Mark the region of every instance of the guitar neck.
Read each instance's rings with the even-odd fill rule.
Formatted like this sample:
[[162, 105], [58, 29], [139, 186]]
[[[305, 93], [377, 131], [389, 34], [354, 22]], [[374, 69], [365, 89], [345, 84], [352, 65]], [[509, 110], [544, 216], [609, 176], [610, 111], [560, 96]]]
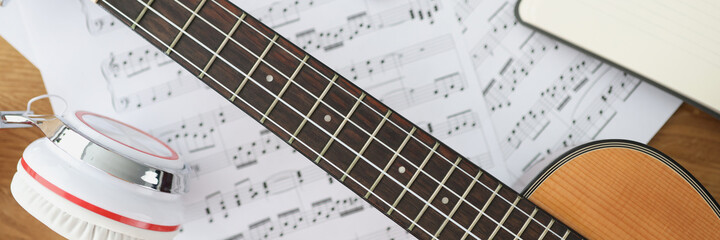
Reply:
[[114, 15], [232, 103], [260, 123], [387, 216], [419, 238], [462, 239], [466, 238], [537, 239], [581, 239], [579, 235], [472, 163], [371, 96], [239, 8], [224, 0], [101, 0], [97, 3]]

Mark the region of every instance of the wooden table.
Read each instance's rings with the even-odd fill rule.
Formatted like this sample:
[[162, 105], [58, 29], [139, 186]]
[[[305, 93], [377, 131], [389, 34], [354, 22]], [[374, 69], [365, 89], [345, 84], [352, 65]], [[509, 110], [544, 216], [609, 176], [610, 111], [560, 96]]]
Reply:
[[[694, 175], [708, 190], [716, 199], [720, 199], [720, 120], [713, 118], [707, 114], [687, 104], [683, 104], [650, 142], [649, 144], [673, 158]], [[11, 195], [9, 187], [13, 175], [16, 171], [16, 165], [23, 150], [30, 142], [40, 137], [41, 133], [34, 129], [12, 129], [8, 130], [0, 130], [0, 220], [0, 239], [62, 239], [57, 235], [22, 209], [15, 201]], [[27, 100], [32, 97], [46, 93], [39, 71], [2, 38], [0, 38], [0, 110], [24, 110]], [[35, 111], [41, 113], [47, 113], [51, 111], [50, 104], [46, 101], [41, 101], [33, 105]]]

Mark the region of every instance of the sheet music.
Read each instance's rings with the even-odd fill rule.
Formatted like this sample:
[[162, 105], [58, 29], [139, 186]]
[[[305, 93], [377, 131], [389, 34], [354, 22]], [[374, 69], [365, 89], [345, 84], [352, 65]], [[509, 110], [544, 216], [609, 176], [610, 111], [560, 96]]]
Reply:
[[[552, 156], [563, 149], [594, 139], [623, 138], [647, 142], [680, 104], [679, 100], [610, 66], [519, 25], [513, 15], [514, 2], [499, 0], [474, 1], [460, 0], [293, 0], [261, 1], [239, 0], [234, 2], [369, 92], [503, 181], [521, 191], [529, 171], [548, 164]], [[65, 97], [72, 108], [93, 111], [128, 122], [150, 132], [176, 149], [188, 163], [190, 193], [186, 194], [187, 218], [177, 239], [265, 239], [276, 238], [301, 239], [331, 236], [336, 239], [414, 239], [407, 233], [247, 116], [193, 77], [179, 66], [99, 8], [84, 0], [48, 1], [21, 2], [29, 38], [49, 92]]]

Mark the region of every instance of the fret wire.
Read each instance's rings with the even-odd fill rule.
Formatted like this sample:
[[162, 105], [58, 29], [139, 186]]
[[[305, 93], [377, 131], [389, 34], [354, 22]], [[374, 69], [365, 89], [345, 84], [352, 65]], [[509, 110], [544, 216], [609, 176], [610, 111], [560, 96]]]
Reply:
[[[518, 196], [506, 213], [499, 224], [494, 230], [488, 240], [493, 239], [500, 229], [500, 225], [501, 227], [510, 215], [512, 211], [515, 207], [521, 198]], [[512, 233], [511, 231], [510, 233]], [[516, 237], [518, 237], [517, 235]]]
[[467, 232], [465, 233], [461, 239], [462, 240], [464, 240], [472, 230], [480, 219], [484, 214], [484, 212], [489, 206], [495, 196], [498, 196], [498, 192], [501, 188], [503, 184], [498, 184], [498, 185], [495, 190], [491, 195], [488, 200], [484, 205], [482, 209], [478, 215], [475, 218], [469, 227]]
[[547, 226], [546, 225], [544, 230], [538, 239], [543, 239], [545, 235], [546, 235], [548, 231], [553, 231], [551, 230], [550, 229], [555, 221], [556, 220], [552, 219], [551, 220]]
[[206, 0], [202, 0], [193, 13], [186, 22], [182, 29], [175, 38], [168, 49], [166, 50], [166, 54], [170, 54], [172, 51], [174, 47], [180, 39], [183, 34], [187, 29], [197, 14], [203, 6], [205, 4]]
[[[435, 152], [436, 150], [439, 146], [439, 142], [436, 142], [433, 148], [428, 154], [412, 177], [398, 197], [396, 199], [393, 205], [395, 208], [400, 201], [403, 197], [405, 193], [410, 187], [426, 164]], [[388, 210], [387, 215], [391, 215], [392, 209]]]
[[[479, 171], [475, 178], [474, 177], [475, 181], [472, 181], [469, 186], [465, 191], [459, 201], [457, 202], [452, 210], [449, 215], [448, 218], [452, 218], [459, 207], [469, 193], [483, 172]], [[434, 236], [438, 237], [450, 219], [446, 219], [442, 224], [441, 226], [436, 232]]]
[[[319, 163], [320, 159], [320, 157], [324, 155], [329, 148], [330, 146], [337, 137], [337, 136], [349, 119], [349, 118], [355, 111], [366, 95], [363, 91], [358, 101], [355, 102], [355, 103], [351, 109], [347, 114], [332, 136], [332, 137], [321, 151], [320, 155], [316, 158], [315, 163]], [[348, 147], [351, 151], [352, 149]]]
[[[234, 38], [230, 38], [230, 41], [234, 42], [238, 46], [254, 57], [259, 58], [254, 52], [250, 50], [245, 46], [241, 44]], [[202, 20], [218, 32], [223, 35], [228, 36], [224, 32], [200, 15], [195, 15]], [[261, 63], [265, 63], [269, 67], [275, 71], [286, 79], [290, 78], [286, 74], [280, 71], [274, 66], [270, 64], [263, 59], [262, 59]], [[184, 8], [189, 12], [194, 14], [193, 10], [188, 7], [178, 0], [173, 0], [177, 3]], [[271, 39], [263, 33], [256, 29], [255, 27], [248, 23], [247, 25], [257, 32], [265, 38], [269, 40]], [[299, 61], [303, 60], [291, 53], [289, 54]], [[287, 49], [280, 45], [276, 45], [283, 49], [287, 53], [289, 53]], [[238, 18], [234, 13], [230, 13], [235, 17]], [[220, 5], [220, 7], [228, 11], [227, 9]], [[310, 92], [306, 90], [307, 93], [311, 93]], [[325, 78], [329, 80], [326, 76]], [[303, 86], [297, 85], [301, 87]]]
[[255, 72], [262, 60], [270, 50], [272, 46], [274, 46], [277, 39], [278, 39], [279, 35], [276, 34], [265, 49], [264, 50], [261, 55], [253, 66], [248, 72], [245, 76], [243, 80], [236, 90], [234, 94], [229, 100], [232, 102], [235, 100], [236, 96], [239, 96], [240, 92], [244, 87], [247, 82]]
[[[163, 15], [158, 12], [153, 8], [147, 5], [140, 0], [136, 0], [147, 7], [152, 11], [162, 18], [168, 23], [177, 29], [179, 29], [186, 35], [208, 51], [212, 53], [212, 51], [200, 41], [198, 41], [195, 37], [181, 29], [176, 25], [170, 21]], [[244, 74], [247, 78], [255, 83], [259, 86], [270, 95], [277, 97], [276, 95], [260, 84], [254, 79], [249, 75], [245, 73], [238, 69], [230, 63], [222, 56], [217, 56], [222, 60], [239, 73]], [[422, 171], [422, 167], [419, 171], [423, 173], [435, 182], [440, 182], [426, 172]], [[283, 100], [281, 99], [282, 102], [288, 106], [290, 106], [290, 108], [301, 116], [303, 115], [297, 111], [299, 110], [292, 107], [293, 106], [288, 104]], [[373, 164], [367, 159], [363, 157], [364, 160], [369, 163], [374, 167], [379, 170], [379, 167]], [[341, 141], [340, 143], [344, 145], [348, 149], [357, 154], [354, 150]], [[411, 165], [417, 167], [413, 163], [408, 160], [404, 156], [400, 155], [400, 157], [406, 160]], [[457, 196], [459, 195], [453, 191], [445, 186], [444, 187]], [[411, 191], [411, 193], [420, 199], [423, 199], [418, 196], [416, 192]], [[383, 142], [378, 140], [378, 142], [382, 144], [389, 149], [389, 147]], [[297, 85], [301, 88], [307, 92], [311, 95], [313, 95], [300, 85]], [[242, 88], [243, 84], [244, 86], [245, 80], [238, 89], [238, 93]], [[496, 220], [489, 216], [490, 221], [497, 222]], [[435, 211], [441, 212], [433, 206], [431, 206]], [[377, 111], [366, 104], [364, 104], [374, 111]], [[238, 97], [236, 93], [231, 99]], [[354, 125], [358, 126], [355, 122], [349, 121]], [[456, 221], [451, 219], [455, 224], [459, 226]], [[477, 207], [471, 204], [469, 205], [477, 209]], [[440, 155], [443, 159], [447, 159], [444, 156]], [[329, 106], [330, 108], [337, 112], [338, 111]], [[316, 163], [318, 163], [320, 159], [316, 159]], [[279, 46], [284, 49], [283, 45], [277, 45]], [[347, 90], [341, 87], [340, 88], [347, 92]], [[253, 27], [252, 24], [248, 24], [248, 26]], [[403, 194], [405, 193], [407, 189], [404, 189]], [[275, 37], [276, 39], [278, 35], [276, 33]], [[187, 9], [184, 5], [180, 3], [180, 4]], [[208, 23], [209, 25], [213, 25], [212, 23]], [[392, 179], [397, 182], [397, 180], [393, 178]], [[220, 5], [223, 9], [225, 7]], [[316, 126], [318, 124], [313, 122]], [[237, 17], [234, 13], [233, 16]], [[327, 131], [326, 134], [330, 134]], [[335, 139], [331, 139], [332, 142]], [[317, 126], [321, 129], [323, 128]], [[360, 128], [361, 129], [364, 131], [364, 129]], [[394, 123], [394, 125], [398, 125]], [[293, 55], [295, 54], [290, 54]], [[361, 102], [363, 101], [358, 101]]]
[[292, 75], [287, 81], [286, 83], [272, 103], [261, 120], [260, 119], [260, 123], [264, 123], [264, 122], [266, 118], [274, 108], [276, 105], [279, 99], [281, 99], [284, 94], [288, 88], [294, 81], [294, 79], [306, 63], [309, 57], [307, 54], [302, 61], [296, 69]]
[[[148, 6], [148, 9], [154, 12], [168, 23], [174, 27], [178, 29], [180, 28], [170, 21], [163, 15], [159, 13], [153, 8]], [[261, 89], [265, 91], [272, 96], [276, 96], [276, 95], [260, 84], [254, 79], [245, 74], [249, 79], [257, 84], [261, 87]], [[190, 34], [184, 33], [189, 37], [197, 43], [208, 51], [212, 52], [209, 48], [195, 38]], [[222, 56], [218, 56], [221, 60], [229, 64], [234, 69], [239, 73], [244, 74], [244, 73], [229, 63]], [[341, 144], [353, 153], [358, 154], [354, 150], [345, 144], [344, 142], [340, 141]], [[291, 106], [281, 99], [282, 102], [290, 107], [294, 111], [301, 116], [303, 115], [296, 109]], [[375, 168], [379, 170], [379, 167], [374, 164], [367, 159], [363, 156], [363, 160], [371, 164]], [[213, 78], [210, 78], [215, 82], [227, 90], [227, 87], [223, 85]], [[316, 123], [311, 121], [315, 125], [324, 132], [329, 135], [329, 133], [323, 129]], [[420, 199], [422, 199], [418, 194], [413, 191], [409, 192], [414, 195]], [[401, 183], [397, 179], [391, 177], [389, 178], [399, 184]], [[187, 59], [183, 57], [184, 60], [188, 62], [196, 68], [199, 69], [198, 67], [188, 61]], [[458, 225], [462, 228], [455, 220], [452, 220], [454, 224]], [[146, 6], [147, 6], [144, 2], [139, 0], [137, 1]], [[432, 206], [433, 209], [440, 212], [438, 209]], [[234, 94], [233, 97], [237, 98], [237, 94]], [[350, 122], [357, 126], [358, 125], [351, 121]], [[168, 46], [164, 42], [163, 45]], [[156, 40], [158, 38], [153, 36]], [[248, 26], [252, 26], [250, 23]], [[344, 88], [340, 88], [346, 91]], [[280, 44], [279, 46], [283, 47]], [[127, 19], [131, 21], [133, 20]], [[315, 161], [319, 161], [319, 159]], [[158, 41], [161, 42], [163, 41]], [[358, 101], [361, 102], [363, 101]], [[405, 156], [400, 156], [403, 157]]]
[[[144, 5], [157, 14], [162, 17], [169, 23], [175, 27], [179, 29], [179, 27], [178, 27], [168, 20], [163, 15], [158, 13], [151, 7], [150, 7], [143, 2], [139, 0], [138, 0], [140, 3]], [[235, 17], [238, 18], [237, 15], [236, 15], [228, 10], [223, 6], [217, 3], [216, 1], [212, 0], [214, 2], [219, 6], [230, 13]], [[201, 43], [196, 39], [189, 34], [188, 34], [183, 31], [181, 31], [187, 35], [195, 41], [199, 43]], [[256, 31], [259, 32], [255, 27], [250, 24], [247, 24]], [[277, 45], [279, 46], [287, 52], [290, 52], [282, 46], [283, 45]], [[319, 73], [319, 71], [313, 67], [311, 65], [311, 67], [315, 72]], [[445, 157], [441, 155], [439, 156], [449, 162], [449, 160]], [[231, 64], [231, 67], [235, 68], [235, 70], [241, 73], [243, 72], [241, 71], [240, 71], [233, 66]], [[501, 196], [500, 197], [500, 198], [507, 202], [509, 202], [508, 200]], [[208, 50], [209, 51], [210, 51], [204, 44], [199, 44]], [[222, 56], [220, 56], [221, 60], [225, 61], [227, 64], [227, 60], [225, 60]], [[461, 170], [462, 172], [469, 176], [467, 172], [462, 169]], [[370, 108], [371, 110], [377, 113], [377, 110], [376, 110], [371, 107]], [[427, 145], [420, 141], [420, 143], [426, 147], [428, 147]], [[398, 126], [397, 124], [391, 121], [392, 125]], [[267, 36], [262, 33], [259, 33], [262, 35], [266, 38], [268, 38]], [[296, 58], [298, 57], [291, 53], [289, 54]], [[327, 76], [320, 74], [322, 76], [328, 80]], [[456, 193], [451, 190], [449, 191], [456, 195], [458, 194]], [[528, 215], [528, 214], [521, 210], [520, 210], [523, 214]], [[477, 207], [471, 204], [470, 204], [472, 207], [477, 209]], [[343, 91], [347, 92], [347, 90], [341, 87]], [[489, 188], [482, 183], [480, 184], [489, 189]], [[432, 179], [437, 182], [437, 179], [435, 179], [431, 177], [431, 179]], [[496, 221], [491, 217], [489, 218], [493, 221]], [[551, 229], [551, 231], [549, 231], [556, 235], [558, 234], [554, 233]], [[237, 97], [237, 93], [233, 97], [233, 98]], [[250, 79], [254, 81], [255, 80], [250, 77]], [[263, 90], [268, 91], [268, 90], [263, 88]], [[456, 224], [457, 224], [454, 220], [452, 221]], [[370, 106], [364, 103], [362, 103], [368, 106]], [[400, 157], [404, 158], [404, 155]], [[298, 110], [294, 109], [292, 109], [296, 111]], [[413, 138], [418, 139], [414, 137], [413, 135]], [[338, 84], [332, 83], [336, 85]], [[542, 224], [538, 222], [538, 223], [542, 225]], [[128, 19], [131, 21], [133, 20]], [[307, 91], [306, 89], [303, 90]], [[355, 96], [350, 95], [353, 97]], [[363, 159], [366, 160], [367, 162], [367, 159]], [[377, 166], [373, 166], [376, 167], [377, 169]]]
[[566, 231], [563, 237], [562, 236], [562, 240], [564, 240], [569, 236], [570, 232], [570, 230], [566, 230]]
[[319, 105], [322, 100], [329, 91], [333, 84], [338, 78], [338, 77], [337, 73], [335, 75], [331, 81], [331, 84], [328, 84], [315, 103], [311, 109], [301, 123], [288, 141], [289, 144], [292, 144], [293, 141], [299, 133], [304, 126], [307, 121], [311, 116]]
[[[298, 57], [281, 45], [277, 45], [287, 53], [296, 59], [300, 60]], [[311, 65], [308, 65], [311, 69], [327, 80], [331, 80], [329, 78], [321, 73]], [[236, 15], [223, 6], [219, 4], [214, 0], [212, 0], [215, 4], [219, 6], [232, 15], [237, 18], [237, 15]], [[267, 39], [270, 39], [266, 35], [258, 30], [250, 24], [247, 25]], [[353, 98], [357, 99], [345, 89], [341, 87], [334, 82], [329, 83], [337, 86], [344, 91]], [[265, 63], [280, 74], [287, 78], [287, 76], [278, 70], [273, 66], [269, 64], [263, 60]], [[368, 107], [374, 112], [380, 116], [383, 116], [378, 111], [365, 103], [361, 103]], [[198, 17], [207, 22], [211, 26], [221, 33], [221, 31], [211, 23], [210, 23], [201, 16], [198, 15]], [[233, 39], [231, 40], [244, 49], [254, 55], [251, 51], [247, 50], [248, 49]], [[315, 96], [302, 86], [295, 84], [299, 87], [312, 96]], [[430, 177], [434, 182], [440, 182], [431, 176], [427, 173], [423, 171], [425, 175]], [[429, 146], [423, 142], [413, 136], [419, 142], [424, 146], [429, 149]], [[444, 156], [438, 155], [448, 163], [453, 163]], [[188, 10], [191, 11], [191, 10], [177, 0], [174, 0], [182, 6]], [[444, 187], [455, 195], [459, 197], [459, 195], [451, 189]], [[394, 125], [404, 131], [396, 122], [389, 121]], [[407, 160], [403, 155], [399, 156], [409, 162], [413, 167], [418, 167]], [[390, 150], [393, 150], [381, 141], [377, 141]], [[502, 196], [498, 196], [507, 203], [511, 202]], [[466, 176], [472, 176], [464, 170], [460, 169]], [[520, 209], [517, 209], [526, 216], [530, 216], [527, 213]], [[479, 183], [483, 186], [489, 190], [491, 190], [489, 187], [482, 183]], [[327, 106], [334, 111], [336, 112], [338, 111], [323, 102]], [[469, 204], [472, 207], [478, 210], [476, 206]], [[490, 218], [491, 220], [496, 221], [491, 216]], [[552, 233], [560, 237], [555, 232]], [[353, 124], [357, 126], [354, 122], [350, 122]], [[364, 129], [360, 129], [367, 133]]]
[[387, 172], [387, 171], [390, 167], [398, 155], [403, 149], [409, 140], [412, 135], [417, 129], [414, 125], [413, 127], [410, 132], [410, 133], [404, 140], [395, 152], [380, 174], [371, 187], [369, 192], [366, 193], [364, 197], [367, 200], [370, 194], [379, 183], [382, 178]]
[[517, 237], [513, 239], [515, 240], [519, 238], [530, 223], [531, 221], [534, 217], [538, 210], [538, 209], [539, 208], [535, 207], [530, 216], [525, 222], [520, 230], [517, 234]]
[[[124, 18], [132, 23], [132, 19], [105, 0], [103, 2], [109, 7], [124, 17]], [[160, 39], [140, 25], [138, 23], [138, 27], [149, 35], [154, 39], [162, 44], [162, 45], [167, 46], [167, 44], [163, 43]], [[244, 99], [240, 97], [236, 97], [239, 99], [257, 113], [262, 114], [258, 109], [251, 105]], [[206, 74], [209, 78], [219, 85], [223, 87], [227, 92], [232, 93], [232, 91], [225, 86], [221, 84], [209, 74]], [[197, 70], [201, 69], [195, 65], [182, 55], [178, 53], [177, 55]], [[377, 194], [371, 193], [376, 196], [377, 196], [380, 201], [389, 207], [392, 207], [387, 201], [381, 198]], [[311, 148], [299, 138], [298, 141], [314, 153], [319, 154]], [[343, 171], [331, 161], [326, 161], [338, 171]], [[400, 211], [397, 211], [401, 216], [408, 220], [412, 220]], [[426, 233], [431, 234], [421, 226], [418, 227]], [[278, 127], [283, 131], [289, 134], [289, 131], [281, 127]], [[368, 188], [360, 184], [358, 185], [368, 191]], [[277, 125], [273, 119], [268, 118], [268, 120]], [[351, 176], [350, 175], [350, 179], [354, 181], [359, 182]], [[389, 178], [394, 180], [397, 182], [391, 175]], [[326, 160], [328, 159], [322, 157]]]
[[[135, 29], [137, 24], [135, 23], [139, 23], [139, 22], [142, 18], [146, 12], [147, 11], [147, 7], [143, 8], [143, 9], [135, 20], [132, 26], [131, 25], [131, 29]], [[151, 4], [155, 1], [153, 0], [149, 0], [148, 2], [148, 6], [153, 5]]]
[[208, 71], [210, 67], [214, 62], [217, 57], [224, 48], [231, 37], [236, 31], [239, 27], [243, 21], [243, 19], [248, 15], [244, 13], [243, 13], [239, 20], [237, 21], [225, 38], [219, 47], [208, 62], [205, 67], [198, 76], [199, 79], [203, 79], [204, 73]]
[[371, 136], [368, 139], [361, 149], [358, 156], [355, 157], [355, 158], [346, 171], [346, 174], [341, 177], [340, 180], [342, 183], [345, 179], [347, 175], [348, 176], [355, 165], [359, 159], [366, 150], [368, 146], [369, 146], [373, 139], [375, 139], [376, 135], [382, 127], [388, 118], [392, 113], [392, 110], [388, 110], [387, 114], [384, 117], [379, 124], [375, 129]]
[[[238, 16], [220, 4], [215, 0], [210, 0], [214, 3], [230, 14], [237, 18]], [[309, 65], [309, 68], [330, 82], [330, 78], [322, 74], [321, 72], [311, 65]], [[301, 59], [281, 45], [277, 45], [282, 49], [296, 59], [299, 60]], [[248, 24], [251, 28], [261, 35], [267, 39], [270, 37], [267, 36], [252, 25]], [[377, 110], [364, 103], [363, 104], [367, 106], [374, 112], [379, 116], [383, 116]], [[468, 172], [461, 168], [460, 167], [460, 171], [472, 179], [472, 176]], [[400, 127], [396, 122], [390, 121], [390, 123], [399, 128], [404, 132], [409, 133]], [[428, 149], [431, 147], [429, 146], [415, 137], [411, 137], [419, 141], [422, 145]], [[340, 87], [342, 90], [352, 97], [355, 97], [346, 89]], [[499, 196], [499, 198], [506, 202], [510, 204], [511, 202], [503, 197], [504, 196]], [[439, 156], [447, 162], [450, 163], [452, 162], [444, 156], [441, 155]], [[479, 184], [489, 190], [493, 190], [481, 182]], [[517, 209], [526, 216], [530, 215], [521, 209]], [[560, 235], [551, 230], [550, 232], [556, 236], [561, 237]], [[542, 226], [545, 225], [534, 219], [534, 221]], [[477, 208], [475, 205], [470, 204], [472, 207]], [[335, 82], [330, 83], [337, 85]], [[453, 193], [457, 195], [457, 193]]]
[[[436, 189], [428, 200], [428, 204], [431, 204], [439, 192], [442, 187], [443, 186], [462, 159], [461, 157], [458, 157], [455, 163], [448, 172]], [[407, 229], [411, 231], [412, 229], [419, 220], [426, 210], [428, 206], [429, 205], [425, 205], [416, 217], [411, 226]]]

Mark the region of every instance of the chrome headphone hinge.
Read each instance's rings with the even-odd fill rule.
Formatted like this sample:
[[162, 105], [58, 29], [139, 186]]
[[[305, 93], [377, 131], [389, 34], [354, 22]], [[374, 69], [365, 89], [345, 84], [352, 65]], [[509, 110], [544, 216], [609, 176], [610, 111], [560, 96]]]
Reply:
[[[34, 125], [30, 118], [24, 116], [25, 111], [0, 111], [0, 129], [15, 128], [26, 128], [33, 127]], [[32, 112], [29, 113], [32, 114]]]

